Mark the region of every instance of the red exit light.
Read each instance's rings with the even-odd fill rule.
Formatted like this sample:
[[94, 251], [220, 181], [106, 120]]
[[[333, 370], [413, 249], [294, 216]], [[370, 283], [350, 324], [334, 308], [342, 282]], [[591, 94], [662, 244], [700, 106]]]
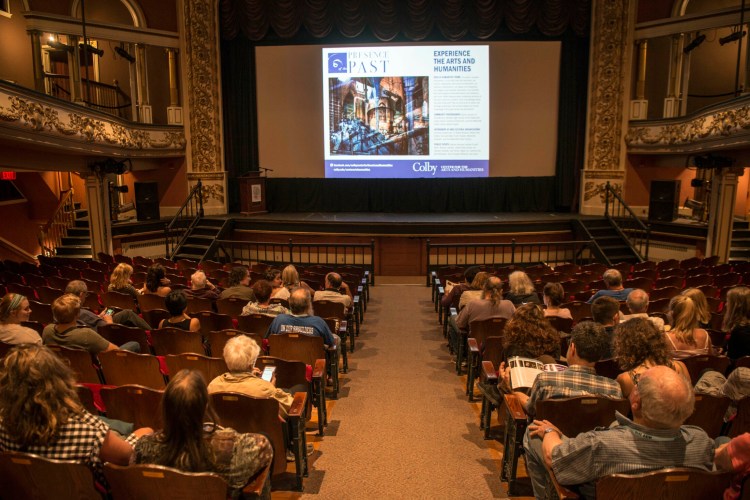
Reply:
[[2, 171], [4, 172], [0, 172], [0, 180], [16, 180], [16, 172], [10, 171]]

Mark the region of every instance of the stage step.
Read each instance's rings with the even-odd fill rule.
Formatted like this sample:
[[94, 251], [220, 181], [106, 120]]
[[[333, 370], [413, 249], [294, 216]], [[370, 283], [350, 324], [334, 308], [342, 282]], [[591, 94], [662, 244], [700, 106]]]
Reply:
[[202, 218], [192, 229], [182, 245], [177, 249], [175, 258], [185, 258], [200, 261], [213, 257], [208, 254], [211, 249], [214, 242], [226, 235], [233, 226], [233, 222], [226, 219], [220, 219]]
[[605, 218], [599, 219], [589, 219], [581, 220], [581, 223], [601, 249], [602, 252], [611, 263], [626, 262], [637, 262], [640, 260], [631, 248], [628, 241], [622, 237], [609, 220]]
[[733, 225], [731, 244], [729, 258], [730, 261], [745, 261], [750, 260], [750, 224], [748, 221], [734, 220]]

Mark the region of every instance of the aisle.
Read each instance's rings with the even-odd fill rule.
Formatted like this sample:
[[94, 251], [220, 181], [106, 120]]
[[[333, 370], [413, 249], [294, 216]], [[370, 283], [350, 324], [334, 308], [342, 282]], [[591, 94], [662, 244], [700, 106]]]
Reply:
[[305, 480], [305, 498], [499, 498], [504, 496], [499, 479], [499, 466], [478, 428], [477, 410], [467, 402], [459, 377], [450, 369], [449, 360], [430, 300], [430, 290], [424, 286], [382, 285], [374, 287], [357, 349], [349, 361], [351, 372], [343, 378], [342, 397], [333, 404], [327, 433], [312, 457], [310, 477]]

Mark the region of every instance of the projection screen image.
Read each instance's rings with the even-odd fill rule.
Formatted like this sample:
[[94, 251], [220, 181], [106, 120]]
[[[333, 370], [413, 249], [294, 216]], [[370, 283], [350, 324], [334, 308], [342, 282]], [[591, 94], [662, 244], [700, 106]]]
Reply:
[[488, 46], [480, 45], [462, 46], [444, 46], [372, 47], [323, 49], [323, 86], [325, 145], [325, 176], [333, 178], [406, 178], [487, 177], [489, 172], [489, 107]]

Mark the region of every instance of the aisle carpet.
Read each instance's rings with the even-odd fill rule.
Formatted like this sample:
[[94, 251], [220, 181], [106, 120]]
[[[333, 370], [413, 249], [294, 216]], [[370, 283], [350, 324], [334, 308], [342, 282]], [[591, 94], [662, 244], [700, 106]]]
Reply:
[[356, 351], [349, 359], [350, 372], [342, 377], [342, 397], [331, 405], [329, 425], [325, 436], [316, 446], [317, 450], [311, 457], [310, 477], [305, 479], [305, 491], [300, 498], [505, 498], [505, 491], [500, 482], [498, 444], [483, 440], [478, 425], [477, 405], [468, 404], [462, 384], [466, 379], [455, 374], [430, 301], [430, 289], [424, 286], [384, 285], [372, 287], [371, 298]]

